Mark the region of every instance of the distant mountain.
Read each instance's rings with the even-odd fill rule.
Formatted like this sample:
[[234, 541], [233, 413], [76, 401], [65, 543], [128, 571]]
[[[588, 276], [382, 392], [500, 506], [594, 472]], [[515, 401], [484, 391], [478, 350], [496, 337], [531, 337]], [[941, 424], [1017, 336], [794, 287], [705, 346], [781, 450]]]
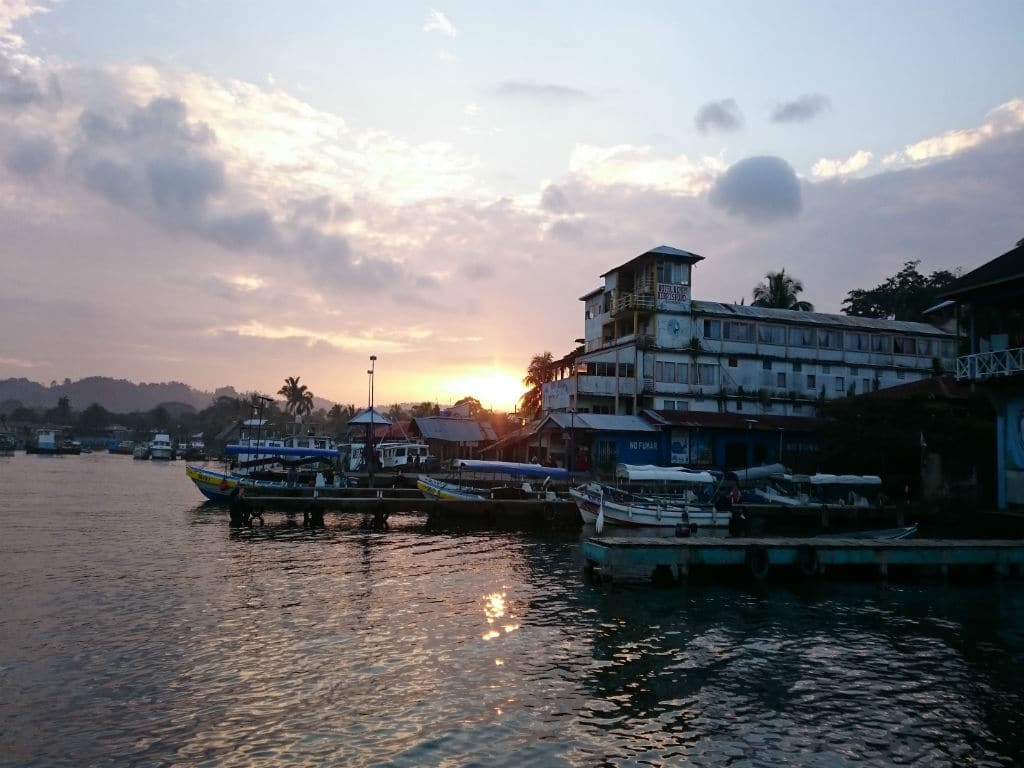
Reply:
[[179, 403], [200, 410], [207, 407], [221, 394], [237, 398], [238, 394], [233, 387], [222, 387], [212, 393], [194, 389], [182, 382], [152, 383], [137, 384], [126, 380], [106, 377], [89, 377], [73, 382], [67, 379], [62, 383], [53, 383], [49, 386], [23, 378], [0, 380], [0, 401], [7, 409], [13, 402], [32, 408], [54, 408], [62, 396], [69, 397], [72, 410], [81, 411], [95, 402], [113, 413], [125, 413], [150, 410], [162, 404]]
[[[198, 411], [207, 408], [220, 396], [240, 397], [241, 393], [231, 386], [222, 387], [210, 392], [195, 389], [181, 382], [152, 383], [135, 383], [127, 380], [96, 376], [74, 381], [67, 379], [62, 383], [52, 382], [49, 386], [23, 378], [0, 379], [0, 412], [8, 413], [19, 405], [31, 408], [54, 408], [62, 396], [68, 397], [73, 411], [82, 411], [94, 402], [114, 413], [146, 412], [161, 405], [169, 408], [173, 403], [191, 407]], [[330, 409], [335, 403], [315, 396], [314, 408]], [[279, 395], [275, 397], [280, 402], [284, 401]]]

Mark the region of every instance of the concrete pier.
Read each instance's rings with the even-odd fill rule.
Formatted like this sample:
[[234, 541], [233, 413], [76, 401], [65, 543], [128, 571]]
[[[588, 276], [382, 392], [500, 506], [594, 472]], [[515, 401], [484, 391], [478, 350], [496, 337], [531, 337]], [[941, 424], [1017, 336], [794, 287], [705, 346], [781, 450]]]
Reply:
[[868, 576], [885, 579], [894, 575], [951, 577], [957, 575], [1021, 576], [1024, 571], [1024, 540], [950, 540], [922, 539], [902, 540], [787, 538], [694, 538], [684, 539], [619, 537], [592, 537], [583, 543], [583, 551], [588, 575], [603, 582], [677, 582], [686, 580], [699, 571], [708, 576], [740, 573], [756, 581], [772, 578], [806, 578]]

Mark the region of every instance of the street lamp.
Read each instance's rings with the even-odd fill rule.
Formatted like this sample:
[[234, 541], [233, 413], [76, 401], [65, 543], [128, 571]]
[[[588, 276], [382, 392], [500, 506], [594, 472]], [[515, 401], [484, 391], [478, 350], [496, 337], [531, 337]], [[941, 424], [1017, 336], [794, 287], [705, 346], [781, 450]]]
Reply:
[[374, 468], [375, 460], [373, 447], [374, 429], [373, 393], [374, 385], [374, 378], [376, 355], [370, 355], [371, 368], [367, 372], [369, 376], [369, 408], [370, 418], [368, 434], [368, 444], [367, 449], [368, 457], [367, 461], [368, 473], [368, 483], [371, 488], [374, 486]]
[[569, 480], [570, 486], [573, 482], [574, 477], [575, 459], [574, 430], [574, 419], [576, 410], [575, 407], [570, 407], [570, 419], [571, 423], [569, 437], [569, 466]]

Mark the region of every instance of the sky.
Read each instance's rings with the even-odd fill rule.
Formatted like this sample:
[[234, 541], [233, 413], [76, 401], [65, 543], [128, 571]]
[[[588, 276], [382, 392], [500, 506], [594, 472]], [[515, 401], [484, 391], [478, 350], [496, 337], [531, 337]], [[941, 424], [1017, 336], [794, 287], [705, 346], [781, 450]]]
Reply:
[[695, 299], [747, 301], [766, 271], [786, 268], [819, 311], [837, 312], [848, 290], [875, 286], [912, 259], [922, 271], [971, 269], [1014, 247], [1024, 230], [1024, 2], [863, 2], [415, 3], [0, 0], [0, 376], [47, 382], [95, 375], [272, 393], [295, 375], [319, 397], [360, 406], [368, 402], [372, 354], [374, 403], [454, 401], [468, 395], [499, 411], [514, 408], [530, 358], [546, 351], [561, 358], [584, 332], [583, 295], [602, 285], [601, 274], [662, 243], [703, 255], [693, 277]]

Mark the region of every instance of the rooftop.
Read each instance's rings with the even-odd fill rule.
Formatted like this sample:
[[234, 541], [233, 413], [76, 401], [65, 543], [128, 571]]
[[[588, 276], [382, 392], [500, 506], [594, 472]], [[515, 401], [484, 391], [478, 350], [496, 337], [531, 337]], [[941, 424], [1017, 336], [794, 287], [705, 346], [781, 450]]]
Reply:
[[933, 335], [953, 338], [954, 334], [927, 323], [862, 317], [840, 314], [831, 314], [816, 312], [806, 312], [794, 310], [693, 300], [691, 304], [691, 312], [745, 320], [765, 320], [833, 327]]
[[979, 293], [999, 293], [1011, 290], [1018, 295], [1024, 291], [1024, 243], [960, 277], [947, 288], [939, 294], [941, 298], [958, 299], [963, 300]]
[[676, 261], [692, 264], [704, 259], [704, 257], [687, 251], [663, 245], [647, 251], [639, 255], [619, 266], [604, 273], [599, 276], [604, 277], [611, 273], [625, 269], [633, 266], [640, 261], [656, 256], [669, 257]]

